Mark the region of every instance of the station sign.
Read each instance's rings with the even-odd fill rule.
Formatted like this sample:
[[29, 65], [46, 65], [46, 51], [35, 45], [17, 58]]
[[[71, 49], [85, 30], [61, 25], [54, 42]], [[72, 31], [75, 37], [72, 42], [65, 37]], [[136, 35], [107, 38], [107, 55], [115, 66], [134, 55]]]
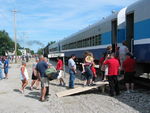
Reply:
[[48, 54], [48, 58], [53, 58], [60, 57], [64, 57], [64, 53], [50, 53], [52, 54]]

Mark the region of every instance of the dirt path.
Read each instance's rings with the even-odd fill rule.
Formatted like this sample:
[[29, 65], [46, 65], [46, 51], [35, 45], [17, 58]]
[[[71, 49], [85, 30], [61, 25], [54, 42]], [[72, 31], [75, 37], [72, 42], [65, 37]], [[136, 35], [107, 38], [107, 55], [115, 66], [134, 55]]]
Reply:
[[[12, 64], [10, 69], [9, 72], [9, 79], [0, 81], [0, 113], [137, 113], [141, 112], [145, 113], [149, 113], [150, 109], [149, 110], [150, 102], [150, 92], [143, 93], [143, 91], [132, 94], [127, 94], [123, 93], [119, 96], [117, 97], [110, 97], [106, 94], [101, 94], [98, 90], [88, 91], [88, 92], [77, 95], [60, 98], [56, 97], [56, 92], [67, 90], [65, 87], [62, 87], [58, 86], [58, 81], [52, 81], [50, 87], [50, 92], [49, 101], [45, 102], [41, 102], [38, 100], [40, 95], [40, 90], [36, 90], [30, 91], [29, 86], [26, 89], [24, 94], [21, 94], [18, 89], [20, 88], [21, 84], [20, 77], [19, 79], [20, 71], [20, 65], [18, 64]], [[28, 66], [28, 71], [31, 76], [31, 66], [32, 62], [29, 62], [27, 68]], [[80, 80], [76, 80], [76, 83], [82, 82]], [[65, 81], [67, 82], [68, 80], [68, 74]]]

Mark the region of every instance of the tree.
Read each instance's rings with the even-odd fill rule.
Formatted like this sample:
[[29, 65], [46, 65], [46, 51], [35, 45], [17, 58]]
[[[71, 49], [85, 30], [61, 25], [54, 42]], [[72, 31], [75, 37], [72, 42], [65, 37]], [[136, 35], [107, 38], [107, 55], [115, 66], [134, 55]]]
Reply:
[[15, 51], [14, 50], [14, 45], [15, 45], [14, 41], [11, 41], [13, 40], [9, 37], [8, 33], [3, 30], [4, 31], [0, 31], [0, 55], [4, 56], [5, 54], [6, 53]]
[[40, 48], [37, 52], [37, 54], [42, 55], [43, 55], [43, 48]]

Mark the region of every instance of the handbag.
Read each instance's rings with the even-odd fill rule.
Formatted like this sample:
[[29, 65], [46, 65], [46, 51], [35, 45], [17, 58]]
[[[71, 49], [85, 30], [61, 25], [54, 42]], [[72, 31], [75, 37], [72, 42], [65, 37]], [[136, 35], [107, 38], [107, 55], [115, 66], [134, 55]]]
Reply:
[[50, 81], [56, 79], [57, 79], [57, 78], [59, 74], [58, 75], [59, 71], [58, 71], [53, 67], [50, 68], [46, 69], [45, 73]]

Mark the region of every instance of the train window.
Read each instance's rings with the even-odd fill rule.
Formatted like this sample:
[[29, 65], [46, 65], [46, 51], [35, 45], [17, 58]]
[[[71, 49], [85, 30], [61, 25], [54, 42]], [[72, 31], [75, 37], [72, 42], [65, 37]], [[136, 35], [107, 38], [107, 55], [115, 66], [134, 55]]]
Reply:
[[95, 38], [95, 45], [100, 45], [101, 43], [101, 35], [97, 35]]
[[103, 44], [102, 43], [102, 40], [101, 33], [98, 37], [98, 41], [99, 39], [98, 44], [99, 45]]
[[92, 37], [92, 46], [96, 45], [95, 44], [95, 39], [94, 41], [95, 37]]
[[90, 38], [88, 38], [87, 41], [87, 47], [91, 46], [90, 45]]

